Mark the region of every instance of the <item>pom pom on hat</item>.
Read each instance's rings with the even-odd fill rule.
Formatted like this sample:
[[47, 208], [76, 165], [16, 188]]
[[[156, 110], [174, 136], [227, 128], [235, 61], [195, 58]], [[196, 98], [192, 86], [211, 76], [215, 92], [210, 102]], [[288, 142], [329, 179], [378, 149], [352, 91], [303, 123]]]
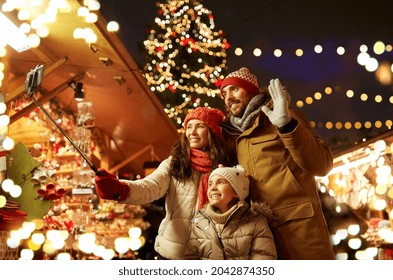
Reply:
[[227, 76], [222, 82], [220, 86], [220, 93], [222, 98], [223, 98], [222, 94], [222, 90], [225, 86], [230, 85], [234, 85], [242, 88], [248, 92], [249, 93], [254, 95], [258, 95], [260, 93], [258, 84], [257, 77], [251, 73], [250, 72], [248, 68], [244, 67], [242, 67], [242, 68], [227, 75]]
[[224, 177], [231, 185], [239, 197], [239, 200], [243, 201], [249, 194], [249, 177], [248, 179], [245, 169], [240, 165], [238, 165], [234, 167], [220, 167], [213, 170], [209, 177], [209, 181], [212, 176], [216, 175], [220, 175]]
[[221, 132], [221, 130], [220, 123], [224, 120], [225, 116], [223, 112], [215, 108], [201, 107], [197, 107], [197, 108], [193, 110], [188, 113], [184, 120], [184, 128], [188, 127], [187, 126], [188, 121], [192, 119], [197, 119], [207, 124], [209, 128], [213, 131], [216, 136], [219, 137]]

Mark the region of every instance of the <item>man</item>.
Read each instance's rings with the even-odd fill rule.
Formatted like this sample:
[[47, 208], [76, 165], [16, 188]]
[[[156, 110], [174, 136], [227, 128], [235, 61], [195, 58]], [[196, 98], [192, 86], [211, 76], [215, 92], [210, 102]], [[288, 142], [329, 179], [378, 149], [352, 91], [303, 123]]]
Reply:
[[269, 204], [273, 211], [273, 218], [269, 223], [274, 236], [279, 259], [294, 259], [303, 260], [322, 259], [326, 260], [335, 258], [315, 181], [314, 176], [324, 176], [331, 170], [333, 163], [333, 156], [331, 151], [309, 125], [307, 121], [302, 114], [289, 106], [289, 97], [278, 79], [271, 80], [268, 89], [260, 92], [256, 76], [250, 73], [248, 69], [244, 67], [229, 74], [223, 81], [220, 87], [221, 96], [224, 100], [230, 115], [226, 123], [222, 123], [224, 137], [236, 146], [238, 160], [240, 165], [244, 166], [247, 172], [251, 177], [253, 186], [250, 191], [251, 200], [265, 202]]

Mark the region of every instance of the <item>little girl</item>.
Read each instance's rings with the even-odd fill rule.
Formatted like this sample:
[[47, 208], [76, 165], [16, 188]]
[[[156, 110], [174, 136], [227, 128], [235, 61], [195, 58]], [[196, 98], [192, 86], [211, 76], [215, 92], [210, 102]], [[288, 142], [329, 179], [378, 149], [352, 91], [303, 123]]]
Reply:
[[271, 231], [268, 225], [267, 218], [271, 215], [268, 207], [263, 204], [254, 204], [250, 207], [245, 200], [249, 194], [249, 180], [245, 172], [244, 168], [239, 165], [235, 167], [221, 167], [214, 170], [209, 177], [207, 194], [209, 203], [203, 209], [199, 210], [193, 221], [192, 230], [188, 248], [186, 254], [186, 259], [210, 259], [214, 260], [233, 259], [257, 259], [272, 260], [277, 259], [276, 249]]

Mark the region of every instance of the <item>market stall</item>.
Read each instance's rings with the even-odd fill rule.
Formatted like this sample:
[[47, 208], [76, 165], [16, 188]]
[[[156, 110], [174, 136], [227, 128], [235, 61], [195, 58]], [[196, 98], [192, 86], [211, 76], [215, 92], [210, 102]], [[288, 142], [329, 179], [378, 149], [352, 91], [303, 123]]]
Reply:
[[[41, 64], [44, 68], [41, 84], [34, 93], [34, 97], [87, 156], [96, 167], [102, 167], [122, 177], [134, 179], [145, 174], [144, 163], [166, 159], [172, 145], [178, 138], [178, 132], [154, 94], [150, 90], [137, 66], [114, 31], [93, 4], [83, 1], [44, 1], [39, 5], [11, 7], [13, 1], [0, 1], [2, 7], [1, 20], [6, 19], [17, 27], [29, 25], [31, 30], [18, 48], [14, 43], [2, 44], [4, 38], [10, 38], [16, 31], [2, 22], [0, 50], [0, 91], [3, 96], [2, 105], [5, 122], [0, 124], [2, 131], [1, 145], [2, 174], [0, 192], [0, 259], [88, 259], [139, 258], [138, 249], [148, 243], [146, 232], [150, 227], [144, 206], [127, 206], [99, 200], [94, 192], [91, 169], [75, 148], [26, 92], [26, 77], [30, 71]], [[30, 18], [20, 18], [20, 10], [29, 9]], [[52, 19], [41, 22], [39, 28], [34, 26], [38, 19]], [[9, 142], [13, 142], [7, 149], [3, 148]]]
[[393, 245], [393, 178], [392, 171], [393, 139], [392, 133], [388, 133], [361, 143], [335, 157], [333, 170], [326, 176], [322, 178], [317, 178], [323, 201], [329, 201], [325, 205], [327, 209], [327, 218], [336, 252], [340, 257], [347, 259], [350, 251], [355, 259], [393, 259], [392, 249]]

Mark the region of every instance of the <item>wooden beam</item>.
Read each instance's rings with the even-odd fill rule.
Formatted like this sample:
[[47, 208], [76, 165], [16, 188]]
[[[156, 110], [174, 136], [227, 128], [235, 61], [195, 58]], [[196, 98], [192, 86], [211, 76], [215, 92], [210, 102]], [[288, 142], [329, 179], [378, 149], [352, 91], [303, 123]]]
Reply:
[[[37, 101], [41, 104], [48, 101], [53, 98], [58, 94], [60, 93], [69, 87], [68, 83], [72, 81], [72, 80], [77, 81], [81, 80], [84, 76], [84, 75], [85, 74], [81, 73], [74, 76], [65, 82], [56, 87], [55, 89], [48, 93], [46, 93]], [[37, 106], [33, 101], [32, 103], [27, 106], [21, 110], [11, 116], [10, 117], [10, 124], [11, 124], [27, 114], [34, 110]], [[45, 91], [42, 89], [40, 89], [40, 93], [41, 92]]]
[[141, 149], [135, 153], [119, 164], [111, 168], [108, 172], [113, 173], [114, 173], [124, 166], [126, 165], [133, 160], [138, 157], [142, 154], [148, 151], [148, 150], [153, 148], [153, 146], [152, 145], [148, 145]]

